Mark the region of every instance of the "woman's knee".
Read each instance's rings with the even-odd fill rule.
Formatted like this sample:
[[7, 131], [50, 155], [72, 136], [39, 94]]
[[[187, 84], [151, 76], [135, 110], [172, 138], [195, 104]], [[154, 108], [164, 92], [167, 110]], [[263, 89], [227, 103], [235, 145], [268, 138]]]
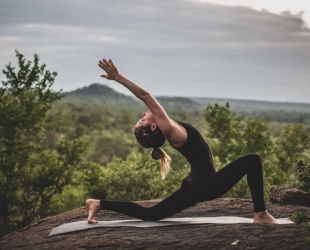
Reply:
[[259, 155], [254, 153], [250, 153], [252, 154], [249, 154], [246, 156], [248, 160], [249, 161], [251, 166], [255, 166], [257, 168], [262, 168], [262, 163], [261, 159]]
[[247, 158], [254, 162], [261, 162], [261, 159], [259, 155], [255, 153], [251, 153], [245, 156], [247, 157]]

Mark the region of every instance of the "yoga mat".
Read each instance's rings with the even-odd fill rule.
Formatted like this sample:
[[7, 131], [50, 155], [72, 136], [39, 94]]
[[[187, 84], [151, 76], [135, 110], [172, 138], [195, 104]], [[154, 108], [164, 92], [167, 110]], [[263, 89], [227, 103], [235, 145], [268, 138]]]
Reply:
[[[225, 224], [248, 223], [253, 223], [253, 219], [240, 217], [226, 216], [221, 216], [219, 217], [197, 217], [189, 218], [191, 217], [179, 218], [168, 218], [158, 221], [143, 221], [135, 219], [136, 220], [126, 220], [104, 221], [97, 221], [99, 223], [91, 224], [86, 221], [80, 221], [64, 224], [57, 227], [52, 230], [48, 236], [52, 236], [76, 231], [85, 230], [101, 227], [138, 227], [143, 228], [154, 227], [171, 226], [191, 224], [204, 224], [208, 223], [213, 224]], [[279, 218], [278, 221], [283, 224], [289, 224], [294, 223], [287, 218]]]

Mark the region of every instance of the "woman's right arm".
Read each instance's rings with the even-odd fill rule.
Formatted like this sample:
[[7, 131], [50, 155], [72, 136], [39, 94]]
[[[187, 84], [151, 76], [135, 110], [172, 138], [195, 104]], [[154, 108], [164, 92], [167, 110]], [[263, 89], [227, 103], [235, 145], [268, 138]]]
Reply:
[[129, 90], [138, 98], [144, 102], [149, 109], [150, 109], [154, 116], [162, 116], [157, 118], [165, 119], [169, 119], [170, 120], [164, 109], [162, 107], [152, 95], [147, 91], [124, 76], [120, 74], [119, 73], [117, 69], [111, 60], [107, 61], [104, 58], [101, 62], [100, 60], [98, 65], [102, 68], [102, 69], [106, 71], [107, 75], [102, 75], [100, 76], [110, 80], [114, 80], [126, 87]]
[[138, 85], [128, 79], [119, 73], [117, 69], [111, 60], [107, 61], [104, 59], [100, 61], [98, 65], [108, 74], [100, 76], [107, 79], [114, 80], [118, 82], [124, 86], [134, 94], [138, 98], [143, 101], [153, 114], [155, 120], [158, 126], [164, 134], [169, 142], [173, 145], [182, 144], [187, 137], [186, 132], [183, 127], [176, 123], [171, 120], [164, 109], [152, 95], [147, 91]]
[[107, 73], [106, 75], [102, 75], [100, 76], [110, 80], [114, 80], [118, 82], [124, 86], [128, 89], [137, 97], [143, 101], [147, 101], [147, 97], [151, 94], [138, 85], [128, 79], [124, 76], [120, 74], [119, 73], [117, 69], [114, 65], [111, 59], [110, 58], [108, 62], [104, 59], [100, 61], [99, 61], [98, 65]]

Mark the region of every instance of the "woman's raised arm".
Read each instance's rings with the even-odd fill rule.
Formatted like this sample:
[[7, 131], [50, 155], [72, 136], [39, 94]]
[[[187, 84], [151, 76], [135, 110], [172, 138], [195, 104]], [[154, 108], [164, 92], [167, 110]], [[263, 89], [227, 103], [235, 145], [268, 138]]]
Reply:
[[168, 141], [173, 145], [181, 144], [187, 136], [185, 131], [183, 127], [176, 123], [171, 120], [164, 109], [152, 95], [147, 91], [138, 85], [128, 79], [124, 76], [120, 74], [111, 59], [107, 60], [105, 59], [101, 59], [98, 64], [106, 73], [106, 74], [100, 76], [110, 80], [114, 80], [118, 82], [124, 86], [134, 94], [138, 98], [143, 101], [150, 110], [151, 111], [158, 126], [161, 130], [165, 136]]

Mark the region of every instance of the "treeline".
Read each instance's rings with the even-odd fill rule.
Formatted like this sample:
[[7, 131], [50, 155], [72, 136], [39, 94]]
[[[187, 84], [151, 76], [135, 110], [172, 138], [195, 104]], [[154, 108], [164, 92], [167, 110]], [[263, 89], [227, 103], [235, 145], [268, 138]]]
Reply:
[[[46, 70], [44, 65], [39, 65], [39, 57], [35, 55], [33, 63], [27, 62], [23, 56], [17, 52], [19, 67], [18, 72], [9, 64], [3, 72], [7, 78], [0, 90], [0, 114], [2, 118], [0, 122], [0, 236], [11, 232], [44, 217], [70, 210], [83, 205], [86, 198], [140, 200], [166, 197], [176, 190], [190, 169], [185, 159], [168, 145], [163, 145], [164, 150], [172, 157], [172, 169], [165, 180], [161, 180], [159, 163], [151, 159], [149, 150], [144, 149], [135, 142], [132, 130], [145, 108], [143, 104], [132, 98], [118, 93], [104, 85], [94, 84], [65, 95], [53, 90], [52, 86], [57, 74]], [[185, 98], [158, 97], [172, 119], [191, 123], [201, 131], [211, 146], [218, 169], [244, 154], [257, 152], [263, 160], [265, 180], [265, 192], [267, 196], [270, 186], [275, 184], [298, 187], [308, 191], [310, 186], [309, 165], [310, 133], [307, 127], [307, 111], [302, 117], [304, 122], [300, 122], [292, 111], [266, 111], [270, 118], [265, 120], [261, 110], [239, 109], [238, 112], [228, 104], [203, 104], [191, 99]], [[242, 180], [227, 196], [245, 198], [250, 198], [246, 180]], [[283, 116], [291, 117], [285, 122], [279, 119]]]
[[301, 123], [306, 125], [310, 125], [310, 104], [304, 103], [277, 103], [258, 101], [233, 100], [229, 99], [209, 98], [195, 98], [173, 97], [158, 97], [158, 99], [164, 107], [172, 112], [185, 113], [197, 111], [195, 112], [203, 112], [208, 104], [212, 105], [217, 104], [224, 106], [229, 102], [231, 111], [245, 118], [250, 117], [258, 119], [258, 118], [262, 118], [269, 122], [289, 123], [294, 124]]

